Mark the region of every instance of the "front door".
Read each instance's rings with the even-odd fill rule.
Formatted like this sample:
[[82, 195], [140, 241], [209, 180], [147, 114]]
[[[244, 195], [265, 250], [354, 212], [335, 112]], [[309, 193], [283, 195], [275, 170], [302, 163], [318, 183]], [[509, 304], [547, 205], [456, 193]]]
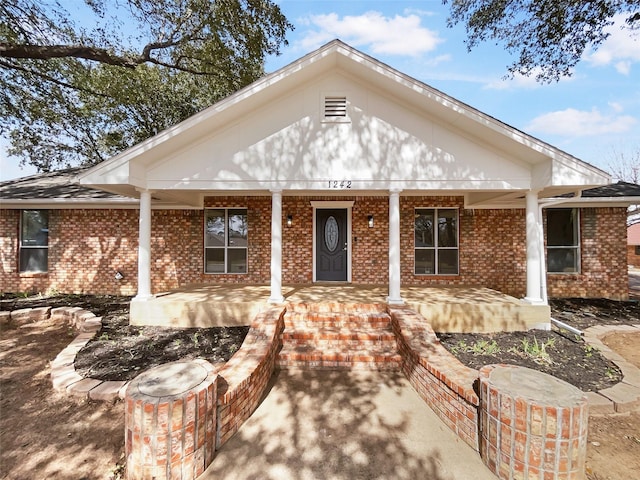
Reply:
[[347, 209], [316, 209], [316, 281], [347, 281], [348, 256], [347, 219]]

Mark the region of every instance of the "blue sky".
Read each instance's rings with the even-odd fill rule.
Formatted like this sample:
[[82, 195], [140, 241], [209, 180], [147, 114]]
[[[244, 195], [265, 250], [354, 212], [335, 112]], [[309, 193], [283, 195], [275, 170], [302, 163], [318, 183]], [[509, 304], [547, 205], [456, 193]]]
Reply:
[[[464, 44], [465, 34], [464, 27], [446, 28], [448, 10], [440, 0], [405, 1], [350, 1], [280, 0], [279, 4], [287, 17], [296, 27], [288, 36], [289, 46], [285, 47], [281, 56], [270, 58], [266, 66], [270, 73], [336, 38], [411, 76], [432, 86], [508, 124], [545, 141], [581, 159], [606, 170], [618, 154], [629, 157], [640, 150], [640, 34], [634, 35], [620, 29], [622, 17], [614, 27], [610, 38], [598, 51], [585, 54], [571, 77], [549, 85], [536, 83], [533, 78], [519, 77], [505, 81], [506, 67], [513, 61], [500, 46], [488, 42], [468, 53]], [[31, 169], [17, 169], [15, 158], [7, 158], [4, 142], [0, 147], [0, 178], [4, 180], [33, 173]]]

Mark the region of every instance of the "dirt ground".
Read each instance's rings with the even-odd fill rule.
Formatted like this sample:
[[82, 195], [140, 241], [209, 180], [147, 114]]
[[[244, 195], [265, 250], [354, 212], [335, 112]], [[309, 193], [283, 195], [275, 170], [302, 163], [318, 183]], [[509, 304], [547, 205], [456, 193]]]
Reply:
[[[56, 394], [51, 387], [49, 363], [76, 335], [66, 327], [45, 321], [26, 325], [2, 328], [0, 334], [0, 478], [16, 480], [37, 478], [111, 480], [122, 478], [124, 442], [124, 410], [121, 401], [112, 404], [69, 398]], [[640, 410], [629, 415], [590, 416], [587, 472], [588, 480], [624, 480], [632, 478], [640, 469]], [[630, 323], [639, 318], [637, 304], [621, 304], [625, 309], [630, 305], [631, 310], [618, 313], [621, 320], [613, 318], [615, 305], [608, 304], [594, 307], [580, 302], [566, 303], [554, 307], [556, 314], [564, 314], [564, 320], [572, 319], [581, 328], [598, 323]], [[606, 343], [631, 362], [638, 362], [640, 336], [636, 334], [616, 334], [607, 338]], [[126, 298], [115, 308], [119, 302], [103, 300], [86, 308], [102, 315], [108, 312], [114, 317], [122, 316]], [[244, 337], [241, 331], [217, 339], [232, 353]], [[169, 342], [160, 342], [157, 331], [152, 336], [156, 346], [177, 347], [182, 350], [186, 340], [175, 337]], [[108, 346], [109, 339], [130, 350], [135, 347], [124, 341], [116, 341], [112, 330], [102, 337], [102, 347]], [[204, 337], [190, 331], [186, 339], [201, 346]], [[0, 302], [0, 310], [7, 309], [6, 299]], [[467, 346], [477, 343], [477, 339], [466, 339]], [[595, 352], [588, 352], [585, 362], [590, 360]], [[75, 298], [76, 306], [87, 300]], [[589, 369], [590, 365], [581, 365], [581, 370]], [[28, 304], [20, 301], [20, 309]]]
[[124, 409], [122, 403], [90, 402], [86, 400], [68, 398], [56, 393], [52, 388], [49, 363], [76, 335], [66, 327], [45, 322], [39, 322], [12, 329], [4, 329], [0, 335], [0, 478], [15, 480], [41, 479], [86, 480], [119, 478], [120, 467], [123, 463], [124, 443]]

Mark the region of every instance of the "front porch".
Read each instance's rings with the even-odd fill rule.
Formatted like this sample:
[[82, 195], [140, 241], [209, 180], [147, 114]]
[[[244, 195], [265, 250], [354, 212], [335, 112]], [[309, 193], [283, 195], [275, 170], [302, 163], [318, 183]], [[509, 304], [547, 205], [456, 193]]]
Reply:
[[[535, 305], [491, 289], [482, 287], [409, 286], [400, 288], [406, 306], [420, 313], [436, 331], [461, 332], [479, 332], [525, 330], [533, 328], [544, 328], [549, 325], [550, 310], [548, 305]], [[242, 325], [249, 325], [258, 313], [268, 307], [271, 290], [269, 285], [223, 285], [201, 284], [191, 285], [158, 295], [147, 300], [134, 300], [131, 304], [131, 323], [137, 325], [159, 325], [179, 327], [200, 327]], [[334, 304], [349, 305], [355, 310], [366, 305], [387, 305], [388, 289], [385, 285], [323, 284], [283, 285], [282, 292], [285, 303], [307, 303], [322, 304], [329, 312]]]

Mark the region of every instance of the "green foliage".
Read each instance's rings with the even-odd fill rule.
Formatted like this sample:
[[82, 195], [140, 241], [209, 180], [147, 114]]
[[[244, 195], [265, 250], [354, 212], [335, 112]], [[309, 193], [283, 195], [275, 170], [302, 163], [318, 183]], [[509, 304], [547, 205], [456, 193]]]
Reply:
[[285, 35], [292, 27], [274, 2], [262, 0], [131, 0], [115, 3], [104, 0], [85, 0], [84, 9], [65, 10], [61, 3], [47, 3], [31, 0], [15, 0], [0, 4], [0, 132], [10, 139], [9, 153], [45, 172], [70, 166], [95, 164], [185, 119], [262, 76], [265, 56], [279, 53], [280, 46], [286, 44]]
[[459, 340], [451, 349], [452, 353], [456, 354], [464, 352], [465, 353], [471, 353], [475, 355], [494, 355], [500, 353], [501, 349], [495, 340], [479, 340], [471, 345], [469, 345], [463, 340]]
[[614, 14], [625, 15], [627, 27], [635, 30], [640, 24], [640, 2], [636, 0], [597, 0], [588, 2], [569, 0], [443, 0], [451, 5], [450, 26], [460, 23], [465, 24], [467, 32], [467, 45], [470, 50], [482, 42], [493, 41], [497, 44], [502, 44], [509, 53], [517, 55], [517, 59], [508, 67], [509, 74], [519, 73], [528, 76], [535, 73], [537, 81], [546, 82], [556, 81], [561, 77], [571, 75], [571, 71], [588, 49], [596, 49], [609, 37], [605, 27], [612, 25]]
[[550, 364], [552, 361], [550, 355], [547, 351], [547, 348], [555, 346], [555, 339], [551, 338], [544, 342], [538, 342], [537, 338], [534, 335], [532, 343], [527, 338], [523, 338], [521, 342], [522, 346], [522, 353], [530, 358], [537, 363], [545, 363]]

